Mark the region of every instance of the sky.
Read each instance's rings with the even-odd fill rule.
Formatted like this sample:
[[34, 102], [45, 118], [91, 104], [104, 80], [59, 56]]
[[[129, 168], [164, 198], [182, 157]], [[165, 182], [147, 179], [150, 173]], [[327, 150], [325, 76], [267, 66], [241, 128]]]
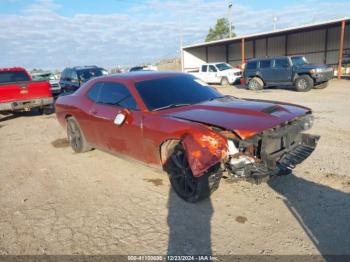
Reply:
[[179, 57], [181, 42], [185, 45], [203, 42], [210, 26], [214, 26], [217, 18], [228, 17], [228, 3], [233, 2], [231, 17], [237, 35], [242, 35], [273, 30], [273, 18], [277, 17], [277, 29], [350, 16], [350, 0], [329, 1], [317, 0], [267, 0], [263, 1], [243, 0], [98, 0], [0, 0], [0, 67], [21, 66], [31, 69], [35, 68], [50, 69], [62, 69], [67, 66], [86, 65], [97, 65], [109, 68], [119, 66], [131, 66], [146, 63], [153, 63], [165, 58]]

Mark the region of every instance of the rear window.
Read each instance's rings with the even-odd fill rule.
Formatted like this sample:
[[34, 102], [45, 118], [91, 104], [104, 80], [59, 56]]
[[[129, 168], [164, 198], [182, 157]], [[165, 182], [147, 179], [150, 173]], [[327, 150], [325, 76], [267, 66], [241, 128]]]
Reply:
[[6, 83], [17, 82], [26, 81], [30, 81], [30, 80], [27, 74], [23, 71], [4, 71], [0, 72], [0, 83]]
[[246, 66], [246, 69], [256, 69], [257, 67], [257, 61], [251, 61], [253, 62], [248, 62]]
[[264, 60], [260, 61], [260, 68], [270, 68], [271, 66], [271, 60]]
[[92, 78], [102, 76], [103, 74], [103, 70], [100, 68], [90, 68], [92, 69], [88, 69], [78, 70], [77, 72], [79, 79], [85, 82]]

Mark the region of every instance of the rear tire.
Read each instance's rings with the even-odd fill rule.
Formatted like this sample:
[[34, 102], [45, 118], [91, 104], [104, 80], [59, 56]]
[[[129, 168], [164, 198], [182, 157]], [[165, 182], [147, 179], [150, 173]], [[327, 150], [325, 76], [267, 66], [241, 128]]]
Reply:
[[222, 174], [223, 173], [218, 172], [220, 167], [219, 164], [209, 169], [206, 173], [199, 177], [194, 177], [190, 168], [187, 161], [186, 154], [181, 144], [178, 144], [175, 148], [173, 154], [169, 158], [166, 164], [165, 168], [168, 173], [169, 179], [173, 189], [179, 197], [188, 202], [194, 203], [203, 200], [207, 198], [218, 188]]
[[227, 78], [226, 77], [222, 77], [221, 82], [221, 86], [229, 86], [230, 84]]
[[67, 120], [67, 137], [70, 144], [73, 150], [77, 153], [81, 153], [86, 152], [91, 150], [92, 148], [88, 143], [86, 140], [84, 135], [79, 125], [74, 117], [69, 117]]
[[328, 81], [326, 82], [324, 82], [320, 84], [314, 85], [314, 87], [312, 88], [317, 89], [323, 89], [327, 87], [329, 83]]
[[264, 84], [262, 80], [263, 79], [261, 79], [257, 77], [253, 77], [253, 78], [249, 80], [248, 85], [248, 89], [253, 91], [262, 90], [264, 86]]
[[308, 75], [300, 75], [295, 81], [295, 85], [296, 91], [301, 92], [305, 92], [309, 91], [313, 88], [314, 84], [313, 79]]

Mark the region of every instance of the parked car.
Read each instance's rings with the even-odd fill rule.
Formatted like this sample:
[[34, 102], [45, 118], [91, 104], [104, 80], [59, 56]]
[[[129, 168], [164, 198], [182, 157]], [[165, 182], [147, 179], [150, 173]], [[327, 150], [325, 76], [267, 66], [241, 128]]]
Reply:
[[177, 194], [186, 201], [195, 202], [208, 197], [218, 187], [222, 172], [226, 170], [233, 179], [248, 179], [259, 182], [266, 179], [271, 175], [288, 170], [305, 159], [315, 148], [318, 137], [303, 133], [313, 124], [313, 117], [310, 108], [285, 103], [242, 99], [229, 96], [225, 96], [191, 75], [182, 73], [141, 72], [137, 74], [129, 73], [97, 78], [90, 81], [73, 94], [59, 97], [55, 104], [57, 118], [61, 125], [66, 128], [69, 142], [75, 152], [85, 152], [94, 148], [98, 148], [139, 160], [153, 166], [159, 166], [168, 173], [171, 184]]
[[201, 80], [207, 83], [216, 84], [220, 84], [224, 86], [236, 83], [242, 76], [242, 72], [239, 68], [234, 68], [230, 65], [226, 63], [208, 63], [210, 64], [205, 64], [201, 65], [198, 71], [191, 71], [187, 72], [195, 76]]
[[93, 78], [105, 75], [108, 75], [108, 72], [104, 69], [100, 67], [94, 66], [78, 66], [70, 68], [66, 68], [62, 71], [60, 80], [59, 82], [63, 92], [73, 92], [77, 90], [82, 84]]
[[16, 67], [14, 68], [4, 68], [0, 69], [0, 111], [10, 111], [14, 112], [19, 111], [29, 111], [34, 108], [38, 108], [39, 110], [43, 111], [52, 105], [53, 101], [50, 84], [46, 81], [32, 81], [32, 78], [24, 68]]
[[157, 68], [157, 66], [149, 65], [145, 66], [136, 66], [129, 69], [129, 72], [140, 71], [155, 71], [159, 70]]
[[51, 91], [53, 95], [57, 95], [60, 94], [61, 90], [61, 87], [59, 83], [59, 82], [58, 78], [57, 80], [54, 74], [50, 72], [41, 72], [39, 73], [35, 73], [31, 74], [33, 81], [49, 81], [49, 82], [51, 86]]
[[328, 85], [328, 81], [333, 77], [334, 73], [332, 67], [325, 65], [310, 64], [304, 56], [282, 56], [278, 57], [266, 58], [249, 60], [245, 66], [243, 76], [245, 82], [250, 90], [260, 90], [268, 86], [287, 86], [293, 85], [297, 91], [305, 92], [313, 88], [319, 89], [324, 88]]

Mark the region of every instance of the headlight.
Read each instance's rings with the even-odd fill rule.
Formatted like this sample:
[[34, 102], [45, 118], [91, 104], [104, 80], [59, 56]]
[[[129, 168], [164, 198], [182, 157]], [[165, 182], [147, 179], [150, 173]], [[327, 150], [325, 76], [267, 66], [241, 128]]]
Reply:
[[228, 139], [227, 141], [228, 145], [228, 155], [234, 155], [238, 153], [239, 151], [235, 145], [233, 141]]
[[310, 129], [313, 125], [314, 120], [314, 116], [310, 114], [306, 116], [305, 116], [302, 121], [303, 129], [306, 130]]
[[312, 74], [315, 74], [320, 73], [325, 71], [321, 68], [316, 68], [318, 69], [314, 69], [310, 70], [311, 75]]

